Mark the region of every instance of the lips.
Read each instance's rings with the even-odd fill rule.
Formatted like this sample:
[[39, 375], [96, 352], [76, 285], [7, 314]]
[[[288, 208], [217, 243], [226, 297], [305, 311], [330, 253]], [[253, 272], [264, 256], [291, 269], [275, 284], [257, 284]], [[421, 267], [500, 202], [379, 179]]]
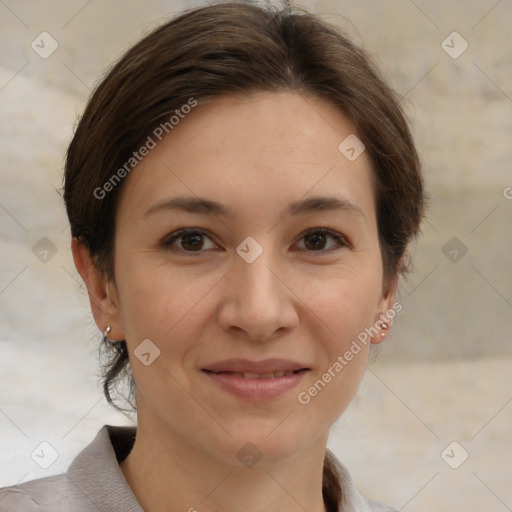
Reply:
[[206, 376], [223, 390], [240, 399], [249, 400], [263, 400], [274, 399], [296, 387], [310, 369], [305, 365], [293, 361], [281, 359], [269, 359], [257, 362], [244, 359], [231, 359], [214, 363], [202, 369]]

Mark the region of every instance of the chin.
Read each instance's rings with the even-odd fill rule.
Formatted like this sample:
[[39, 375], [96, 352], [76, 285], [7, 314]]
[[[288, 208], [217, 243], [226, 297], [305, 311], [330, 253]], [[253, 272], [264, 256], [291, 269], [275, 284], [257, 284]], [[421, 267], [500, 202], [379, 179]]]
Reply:
[[297, 424], [286, 424], [286, 420], [281, 426], [282, 418], [277, 421], [266, 421], [262, 422], [252, 421], [244, 428], [240, 425], [233, 437], [226, 440], [230, 448], [223, 458], [227, 463], [238, 465], [242, 464], [247, 465], [247, 456], [258, 460], [258, 465], [272, 464], [289, 459], [308, 447], [319, 436], [315, 436], [303, 429], [297, 431]]

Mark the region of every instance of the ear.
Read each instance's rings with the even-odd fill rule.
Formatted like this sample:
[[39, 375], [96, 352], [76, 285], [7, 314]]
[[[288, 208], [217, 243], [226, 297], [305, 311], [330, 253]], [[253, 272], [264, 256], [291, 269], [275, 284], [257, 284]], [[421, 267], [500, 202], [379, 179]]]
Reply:
[[376, 309], [376, 314], [374, 318], [374, 322], [370, 342], [375, 345], [380, 344], [388, 338], [392, 331], [394, 319], [397, 313], [401, 311], [402, 305], [396, 301], [396, 293], [400, 276], [398, 270], [391, 281], [387, 283], [386, 287], [384, 288]]
[[90, 301], [92, 313], [96, 324], [103, 334], [108, 325], [111, 327], [108, 337], [114, 340], [120, 340], [125, 339], [124, 329], [122, 327], [120, 319], [120, 312], [114, 282], [106, 277], [96, 266], [88, 248], [74, 236], [71, 241], [71, 247], [74, 263], [77, 270], [86, 285]]

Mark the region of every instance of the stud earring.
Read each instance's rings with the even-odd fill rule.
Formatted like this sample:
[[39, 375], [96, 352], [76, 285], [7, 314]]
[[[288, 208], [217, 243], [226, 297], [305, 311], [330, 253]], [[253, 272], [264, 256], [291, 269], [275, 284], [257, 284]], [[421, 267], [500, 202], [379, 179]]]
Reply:
[[115, 343], [116, 341], [109, 338], [108, 335], [111, 330], [111, 326], [107, 326], [104, 332], [103, 333], [103, 340], [106, 344], [106, 342], [111, 343]]
[[[389, 325], [387, 323], [383, 322], [381, 324], [381, 329], [385, 330], [388, 329]], [[384, 337], [387, 335], [387, 332], [380, 332], [381, 336]]]

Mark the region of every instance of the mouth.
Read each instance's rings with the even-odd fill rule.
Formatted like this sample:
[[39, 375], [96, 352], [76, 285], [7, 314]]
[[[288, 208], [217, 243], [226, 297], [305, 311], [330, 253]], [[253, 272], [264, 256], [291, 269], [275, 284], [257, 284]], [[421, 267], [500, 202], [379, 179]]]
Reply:
[[214, 373], [241, 373], [239, 374], [262, 376], [269, 375], [265, 378], [282, 377], [281, 373], [288, 374], [299, 371], [309, 369], [306, 365], [295, 361], [277, 358], [271, 358], [260, 361], [255, 361], [239, 358], [234, 359], [228, 359], [212, 363], [202, 369]]
[[215, 372], [208, 370], [204, 369], [205, 372], [212, 373], [219, 375], [228, 375], [234, 377], [242, 378], [251, 380], [254, 379], [273, 379], [291, 376], [297, 374], [308, 371], [307, 367], [298, 370], [292, 371], [280, 371], [264, 373], [244, 372], [223, 371], [219, 372]]
[[269, 359], [259, 362], [240, 359], [232, 359], [214, 363], [201, 370], [219, 389], [241, 399], [254, 401], [258, 400], [266, 400], [276, 398], [295, 388], [310, 368], [300, 363], [281, 359]]

